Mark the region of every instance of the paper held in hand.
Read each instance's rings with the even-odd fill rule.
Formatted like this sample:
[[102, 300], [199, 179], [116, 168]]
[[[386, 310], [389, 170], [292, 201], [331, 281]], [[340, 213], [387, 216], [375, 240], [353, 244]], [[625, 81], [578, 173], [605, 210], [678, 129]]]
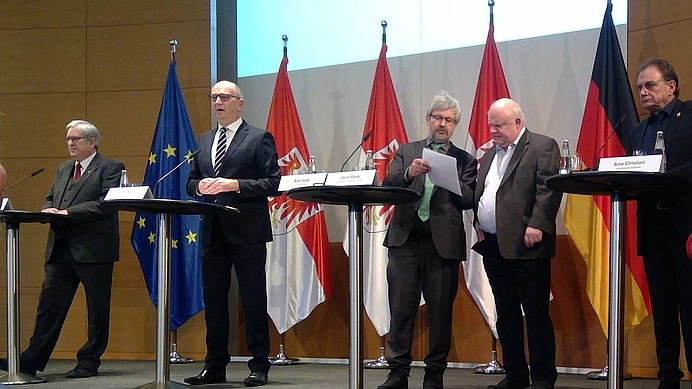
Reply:
[[104, 199], [105, 200], [124, 200], [147, 199], [152, 199], [153, 197], [149, 186], [129, 186], [125, 187], [114, 187], [109, 189]]
[[600, 158], [598, 167], [598, 171], [614, 172], [619, 171], [648, 172], [661, 172], [662, 155], [657, 155], [632, 156]]
[[429, 149], [425, 148], [423, 150], [422, 158], [427, 162], [431, 169], [428, 174], [429, 177], [433, 184], [440, 187], [462, 196], [456, 165], [456, 158], [451, 156], [445, 155]]

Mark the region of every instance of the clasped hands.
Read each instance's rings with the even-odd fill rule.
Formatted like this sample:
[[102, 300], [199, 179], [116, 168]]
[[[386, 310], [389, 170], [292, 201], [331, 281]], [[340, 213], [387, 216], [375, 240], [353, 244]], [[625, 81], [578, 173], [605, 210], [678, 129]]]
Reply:
[[226, 192], [239, 192], [239, 184], [237, 179], [232, 179], [220, 177], [211, 177], [209, 178], [205, 178], [199, 181], [198, 186], [198, 190], [200, 194], [207, 195], [215, 195], [219, 193]]

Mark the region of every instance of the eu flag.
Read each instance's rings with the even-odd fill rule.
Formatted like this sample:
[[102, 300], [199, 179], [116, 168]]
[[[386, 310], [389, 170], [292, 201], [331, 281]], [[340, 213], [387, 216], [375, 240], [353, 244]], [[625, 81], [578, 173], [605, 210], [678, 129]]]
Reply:
[[[159, 113], [145, 171], [143, 184], [153, 188], [158, 180], [183, 160], [188, 159], [179, 169], [164, 179], [157, 185], [155, 193], [157, 198], [180, 199], [192, 199], [187, 195], [185, 187], [189, 170], [189, 156], [196, 150], [196, 144], [176, 74], [174, 59], [170, 64]], [[171, 215], [171, 230], [172, 248], [170, 270], [171, 274], [170, 295], [171, 330], [175, 330], [192, 316], [203, 309], [200, 263], [198, 259], [198, 250], [200, 218], [196, 215]], [[140, 263], [149, 294], [153, 303], [157, 306], [157, 246], [158, 220], [156, 214], [136, 213], [131, 234], [131, 243]]]

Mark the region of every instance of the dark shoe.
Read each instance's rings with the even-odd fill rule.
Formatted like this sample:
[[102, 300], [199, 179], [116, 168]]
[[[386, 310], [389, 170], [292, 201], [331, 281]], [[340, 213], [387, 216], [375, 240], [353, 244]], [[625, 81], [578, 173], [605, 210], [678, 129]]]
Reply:
[[486, 388], [491, 389], [524, 389], [528, 387], [529, 386], [528, 382], [522, 382], [524, 383], [510, 381], [505, 376], [505, 378], [501, 380], [498, 384], [492, 385], [490, 385]]
[[244, 385], [249, 387], [262, 386], [266, 385], [268, 381], [268, 374], [260, 371], [255, 371], [250, 374], [244, 381]]
[[74, 369], [68, 371], [66, 375], [66, 377], [71, 378], [86, 378], [94, 376], [98, 376], [98, 371], [96, 370], [90, 370], [81, 365], [77, 365]]
[[443, 373], [432, 369], [426, 368], [423, 380], [423, 389], [444, 389], [443, 382]]
[[554, 389], [554, 385], [549, 384], [545, 382], [539, 381], [534, 381], [529, 387], [529, 388], [536, 389]]
[[391, 370], [386, 381], [381, 385], [376, 388], [378, 389], [408, 389], [408, 374], [404, 369], [396, 368]]
[[184, 382], [193, 385], [202, 385], [207, 384], [222, 383], [226, 382], [225, 370], [218, 372], [212, 372], [208, 369], [204, 369], [197, 375], [184, 378]]
[[[20, 364], [19, 371], [21, 373], [22, 373], [35, 376], [37, 372], [37, 369], [27, 366]], [[8, 363], [6, 358], [0, 358], [0, 370], [8, 371]]]

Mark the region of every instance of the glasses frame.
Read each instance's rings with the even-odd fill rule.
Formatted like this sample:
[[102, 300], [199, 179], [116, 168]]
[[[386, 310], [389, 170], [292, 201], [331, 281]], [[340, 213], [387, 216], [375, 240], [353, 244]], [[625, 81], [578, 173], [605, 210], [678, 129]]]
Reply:
[[210, 94], [209, 97], [211, 101], [212, 102], [216, 102], [218, 98], [221, 102], [226, 102], [230, 100], [231, 98], [235, 98], [239, 100], [242, 99], [238, 96], [230, 94], [223, 93], [221, 94]]
[[437, 121], [437, 122], [441, 122], [443, 121], [447, 124], [456, 124], [456, 122], [455, 118], [447, 117], [439, 115], [430, 115], [429, 117]]
[[65, 137], [64, 139], [65, 143], [69, 143], [71, 141], [74, 143], [82, 139], [85, 139], [85, 136], [73, 136], [69, 137]]

